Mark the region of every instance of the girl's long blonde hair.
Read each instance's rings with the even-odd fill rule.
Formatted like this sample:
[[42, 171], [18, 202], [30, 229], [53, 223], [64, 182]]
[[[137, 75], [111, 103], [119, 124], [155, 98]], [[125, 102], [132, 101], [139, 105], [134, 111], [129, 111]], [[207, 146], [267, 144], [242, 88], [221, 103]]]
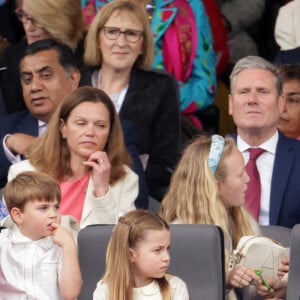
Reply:
[[[132, 300], [133, 278], [131, 263], [129, 255], [129, 248], [134, 248], [138, 242], [143, 241], [148, 230], [154, 230], [158, 231], [165, 230], [170, 230], [168, 224], [156, 213], [146, 210], [139, 209], [130, 212], [120, 218], [114, 229], [107, 248], [106, 257], [106, 271], [102, 279], [104, 283], [108, 284], [109, 292], [109, 300]], [[156, 279], [159, 285], [162, 297], [163, 300], [171, 300], [171, 288], [166, 278], [162, 277], [163, 278]]]
[[236, 247], [237, 243], [241, 236], [254, 234], [258, 232], [258, 226], [254, 220], [243, 206], [228, 208], [224, 205], [219, 196], [218, 189], [218, 181], [222, 182], [226, 179], [227, 173], [226, 166], [224, 162], [227, 157], [230, 156], [233, 150], [236, 146], [232, 138], [225, 138], [225, 144], [220, 161], [215, 172], [212, 172], [208, 163], [208, 158], [211, 147], [211, 137], [203, 135], [199, 137], [186, 148], [176, 169], [172, 177], [168, 192], [162, 201], [160, 214], [168, 223], [178, 221], [182, 223], [193, 224], [213, 224], [221, 227], [224, 233], [226, 250], [226, 257], [233, 247]]

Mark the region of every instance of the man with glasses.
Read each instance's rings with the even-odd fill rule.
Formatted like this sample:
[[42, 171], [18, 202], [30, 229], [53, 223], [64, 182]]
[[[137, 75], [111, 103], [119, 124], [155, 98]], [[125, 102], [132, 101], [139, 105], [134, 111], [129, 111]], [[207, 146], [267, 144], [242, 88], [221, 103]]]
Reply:
[[0, 73], [0, 86], [2, 87], [3, 95], [3, 99], [5, 104], [6, 110], [8, 114], [25, 109], [27, 108], [23, 100], [22, 93], [21, 85], [18, 72], [20, 60], [24, 53], [26, 46], [37, 40], [45, 39], [50, 37], [49, 33], [44, 29], [40, 27], [34, 19], [23, 11], [19, 5], [15, 11], [16, 16], [21, 23], [22, 23], [25, 34], [26, 39], [17, 44], [10, 46], [6, 51], [1, 59], [0, 66], [6, 69]]
[[0, 62], [0, 67], [6, 67], [5, 71], [0, 73], [0, 84], [2, 87], [3, 97], [8, 115], [26, 108], [22, 95], [22, 91], [19, 76], [19, 64], [25, 50], [26, 46], [38, 40], [51, 38], [62, 42], [66, 44], [75, 52], [77, 66], [81, 69], [83, 65], [82, 61], [83, 51], [83, 37], [86, 26], [83, 19], [80, 0], [19, 0], [17, 9], [15, 10], [15, 14], [24, 28], [25, 34], [25, 38], [20, 43], [11, 45], [6, 49]]

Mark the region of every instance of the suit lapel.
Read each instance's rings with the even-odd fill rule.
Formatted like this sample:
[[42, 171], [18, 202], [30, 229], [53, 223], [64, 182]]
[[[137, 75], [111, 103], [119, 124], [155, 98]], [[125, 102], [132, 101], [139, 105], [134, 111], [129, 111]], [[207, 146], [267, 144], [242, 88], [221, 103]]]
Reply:
[[144, 75], [143, 71], [134, 68], [131, 74], [129, 85], [125, 98], [120, 111], [120, 117], [125, 116], [135, 110], [134, 108], [138, 106], [138, 99], [141, 97], [145, 98], [145, 91], [146, 87], [151, 83], [148, 83]]
[[272, 177], [270, 199], [270, 224], [275, 226], [278, 222], [279, 215], [280, 213], [280, 209], [287, 186], [289, 177], [295, 158], [295, 150], [292, 146], [287, 143], [287, 138], [280, 133], [279, 134], [279, 138], [276, 150], [275, 158]]

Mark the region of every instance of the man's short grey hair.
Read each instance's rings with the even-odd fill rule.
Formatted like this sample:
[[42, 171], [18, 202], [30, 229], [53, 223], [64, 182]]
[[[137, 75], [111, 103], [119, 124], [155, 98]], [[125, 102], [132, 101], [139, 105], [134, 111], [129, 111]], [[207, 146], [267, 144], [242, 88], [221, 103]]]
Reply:
[[236, 77], [239, 73], [245, 70], [250, 69], [258, 69], [268, 71], [274, 76], [275, 84], [278, 95], [282, 95], [282, 88], [283, 82], [281, 76], [278, 74], [277, 67], [270, 62], [261, 57], [257, 56], [248, 56], [239, 60], [235, 65], [230, 76], [230, 89], [232, 93], [232, 91]]

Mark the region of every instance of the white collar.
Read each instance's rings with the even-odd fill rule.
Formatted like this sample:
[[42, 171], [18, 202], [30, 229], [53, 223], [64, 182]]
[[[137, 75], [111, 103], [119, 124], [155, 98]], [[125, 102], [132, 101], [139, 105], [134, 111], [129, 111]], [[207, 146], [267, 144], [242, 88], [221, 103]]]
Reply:
[[145, 296], [152, 296], [156, 295], [160, 293], [160, 289], [158, 284], [156, 280], [153, 280], [152, 282], [145, 286], [137, 288], [133, 288], [133, 294], [136, 295], [140, 295], [138, 294]]
[[18, 227], [15, 227], [10, 231], [9, 238], [13, 244], [31, 243], [35, 243], [45, 249], [49, 249], [53, 247], [53, 244], [52, 237], [48, 236], [36, 241], [31, 240], [30, 238], [26, 236], [21, 233]]
[[[275, 154], [278, 141], [279, 137], [278, 131], [276, 130], [275, 134], [266, 141], [259, 145], [254, 147], [255, 148], [261, 148], [270, 153]], [[240, 151], [243, 152], [247, 151], [247, 150], [253, 146], [250, 145], [246, 142], [238, 135], [237, 138], [237, 146]]]

